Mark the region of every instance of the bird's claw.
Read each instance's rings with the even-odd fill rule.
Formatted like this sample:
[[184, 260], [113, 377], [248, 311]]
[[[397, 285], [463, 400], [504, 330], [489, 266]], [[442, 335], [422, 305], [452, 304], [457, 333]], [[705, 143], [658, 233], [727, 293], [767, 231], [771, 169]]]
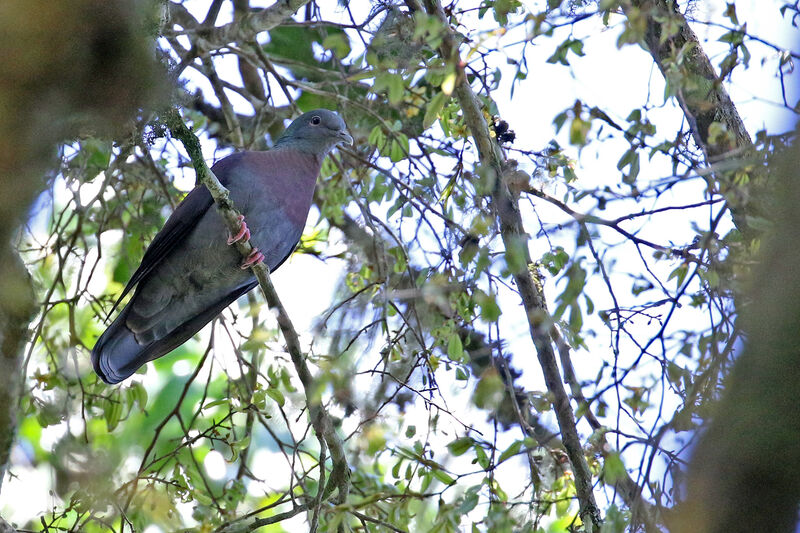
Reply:
[[241, 269], [245, 270], [254, 265], [260, 263], [264, 261], [265, 257], [257, 248], [253, 248], [253, 249], [246, 259], [242, 263], [240, 266]]
[[[240, 224], [240, 228], [236, 235], [228, 235], [227, 244], [230, 245], [243, 240], [249, 240], [251, 235], [244, 216], [240, 214], [237, 218]], [[245, 270], [254, 265], [263, 262], [265, 256], [255, 246], [245, 260], [241, 263], [240, 268]]]
[[245, 216], [240, 214], [237, 218], [240, 224], [239, 232], [235, 235], [229, 235], [227, 242], [228, 245], [232, 245], [237, 242], [250, 239], [250, 231], [245, 221]]

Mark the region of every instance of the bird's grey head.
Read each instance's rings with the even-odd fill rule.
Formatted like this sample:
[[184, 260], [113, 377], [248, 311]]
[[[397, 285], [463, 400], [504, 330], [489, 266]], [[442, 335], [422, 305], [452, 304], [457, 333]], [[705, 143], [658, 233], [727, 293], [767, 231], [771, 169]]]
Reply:
[[303, 114], [293, 121], [280, 138], [275, 142], [275, 148], [284, 147], [289, 147], [318, 155], [324, 156], [336, 145], [342, 143], [353, 144], [353, 139], [347, 131], [346, 125], [340, 116], [332, 111], [324, 109], [318, 109]]

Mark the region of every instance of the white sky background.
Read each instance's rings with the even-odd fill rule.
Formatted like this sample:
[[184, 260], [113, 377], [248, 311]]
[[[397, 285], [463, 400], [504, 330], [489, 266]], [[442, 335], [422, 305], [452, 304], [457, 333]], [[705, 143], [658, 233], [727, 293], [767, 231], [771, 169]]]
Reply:
[[[527, 50], [529, 77], [516, 86], [512, 100], [509, 87], [513, 74], [502, 53], [490, 56], [507, 73], [493, 95], [501, 115], [517, 133], [514, 148], [542, 151], [554, 136], [553, 117], [579, 99], [608, 111], [612, 119], [622, 126], [629, 111], [648, 102], [654, 107], [647, 116], [658, 126], [658, 138], [672, 139], [684, 119], [675, 102], [663, 104], [663, 81], [649, 54], [636, 46], [615, 47], [622, 18], [613, 16], [607, 29], [596, 16], [573, 27], [575, 38], [585, 38], [584, 57], [569, 55], [570, 67], [545, 63], [558, 44], [569, 35], [571, 28], [561, 28], [552, 39], [538, 38], [536, 46]], [[309, 343], [313, 324], [328, 308], [344, 265], [337, 261], [324, 263], [310, 256], [294, 255], [272, 278], [297, 329]], [[728, 88], [752, 136], [763, 127], [773, 134], [792, 128], [792, 119], [772, 102], [781, 102], [776, 53], [754, 41], [746, 43], [753, 56], [749, 70], [738, 67]], [[498, 301], [502, 309], [501, 335], [508, 343], [507, 350], [514, 354], [513, 365], [524, 372], [520, 382], [529, 390], [545, 390], [518, 296], [506, 290]], [[0, 498], [0, 512], [9, 519], [21, 523], [43, 509], [42, 503], [48, 501], [49, 468], [14, 468], [19, 477], [5, 481]], [[576, 170], [582, 188], [620, 181], [616, 165], [626, 143], [589, 145], [581, 154], [567, 144], [566, 125], [556, 139], [580, 165]], [[747, 32], [789, 49], [797, 45], [796, 32], [779, 14], [780, 1], [738, 0], [736, 6], [740, 21], [747, 21]], [[600, 335], [595, 339], [587, 339], [590, 350], [575, 352], [573, 360], [580, 379], [593, 379], [598, 369], [598, 359], [610, 359], [609, 336], [594, 315], [592, 325]], [[663, 244], [689, 242], [694, 234], [687, 216], [661, 217], [658, 224], [649, 226], [646, 237]], [[439, 375], [443, 393], [460, 417], [472, 420], [490, 437], [492, 428], [483, 423], [485, 412], [462, 408], [473, 384], [449, 383]], [[697, 24], [693, 26], [716, 68], [729, 49], [726, 44], [715, 41], [724, 30]], [[728, 23], [722, 17], [725, 1], [697, 2], [695, 18]], [[538, 200], [534, 205], [539, 217], [547, 223], [567, 220], [560, 212]], [[223, 78], [241, 84], [231, 56], [217, 60]], [[641, 176], [669, 176], [672, 168], [654, 159], [655, 165], [642, 164]], [[677, 187], [659, 199], [659, 205], [678, 205], [687, 202], [681, 193], [689, 190]], [[254, 463], [274, 465], [261, 475], [274, 477], [277, 466], [269, 452], [258, 451]], [[408, 423], [424, 429], [429, 413], [422, 407], [406, 417]], [[550, 249], [546, 238], [533, 238], [530, 245], [534, 260]], [[560, 244], [572, 255], [575, 232], [563, 231], [553, 244]], [[349, 23], [334, 1], [323, 1], [325, 18], [336, 20], [336, 13]], [[225, 466], [216, 455], [210, 453], [206, 465], [211, 473], [224, 474]], [[196, 0], [186, 4], [199, 19], [204, 18], [209, 2]], [[252, 114], [252, 108], [234, 93], [227, 92], [238, 112]], [[562, 287], [549, 278], [545, 287], [551, 307]], [[525, 216], [526, 230], [535, 236], [540, 224], [530, 209]], [[684, 308], [672, 327], [688, 326], [695, 318]], [[305, 530], [305, 516], [301, 515], [283, 526], [289, 530]], [[638, 465], [642, 452], [633, 447], [625, 457], [629, 467]], [[517, 430], [500, 437], [500, 450], [520, 436]], [[231, 21], [231, 4], [225, 3], [217, 24]], [[789, 101], [793, 105], [800, 96], [796, 84], [788, 83]], [[367, 2], [352, 2], [356, 17], [370, 9]], [[505, 35], [499, 43], [508, 44], [520, 40], [521, 32]], [[623, 255], [614, 275], [623, 275], [629, 262]], [[63, 425], [46, 429], [55, 440], [67, 427]], [[217, 103], [212, 90], [200, 81], [207, 100]], [[630, 272], [641, 271], [640, 259], [631, 256]], [[186, 172], [183, 185], [188, 190], [194, 183], [194, 175]], [[606, 294], [600, 285], [592, 284], [589, 290], [593, 296]], [[150, 367], [144, 382], [158, 383], [158, 377]], [[702, 227], [707, 227], [708, 209], [697, 214]], [[548, 184], [541, 184], [555, 197], [565, 192]], [[457, 436], [458, 425], [454, 423], [450, 437], [441, 441], [442, 446]], [[600, 297], [594, 300], [597, 310], [611, 307]], [[618, 243], [623, 239], [603, 231], [603, 238]], [[503, 52], [512, 57], [522, 50], [518, 45]], [[659, 373], [658, 369], [643, 365], [643, 374]], [[203, 145], [208, 158], [214, 153], [212, 143]], [[544, 2], [525, 2], [536, 12]], [[353, 39], [354, 54], [360, 53], [358, 39]], [[596, 213], [607, 218], [617, 216], [613, 212]], [[643, 323], [641, 338], [646, 338], [648, 325]], [[198, 79], [190, 69], [186, 73], [195, 83]], [[319, 216], [313, 211], [308, 220], [314, 223]], [[374, 361], [367, 354], [364, 359], [370, 368]], [[345, 424], [354, 425], [359, 417], [353, 416]], [[635, 357], [639, 352], [630, 351], [622, 357]], [[458, 472], [463, 466], [454, 461], [453, 468]], [[701, 199], [694, 188], [691, 197]], [[514, 485], [513, 478], [500, 483]], [[703, 187], [699, 182], [684, 187]], [[494, 24], [489, 13], [486, 21]]]

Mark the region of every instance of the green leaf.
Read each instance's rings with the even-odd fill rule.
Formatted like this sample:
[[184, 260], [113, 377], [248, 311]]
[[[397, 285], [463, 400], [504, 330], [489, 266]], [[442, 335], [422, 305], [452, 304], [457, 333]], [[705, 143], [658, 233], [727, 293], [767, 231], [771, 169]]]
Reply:
[[526, 259], [528, 242], [526, 236], [513, 236], [507, 240], [505, 254], [505, 260], [509, 270], [514, 273], [518, 273], [525, 270], [527, 268]]
[[559, 132], [565, 123], [568, 116], [567, 112], [561, 112], [554, 118], [553, 122], [556, 128], [556, 132]]
[[578, 262], [573, 262], [566, 274], [568, 281], [567, 285], [562, 293], [558, 297], [558, 301], [568, 304], [574, 302], [584, 289], [586, 281], [586, 272]]
[[391, 470], [392, 474], [392, 475], [395, 479], [399, 479], [400, 477], [400, 468], [403, 462], [403, 458], [400, 458], [395, 464]]
[[499, 318], [501, 314], [501, 310], [496, 301], [496, 296], [487, 294], [482, 291], [476, 291], [475, 297], [476, 301], [480, 308], [480, 315], [483, 320], [487, 322], [496, 322]]
[[442, 110], [450, 97], [443, 92], [438, 92], [430, 101], [427, 106], [423, 121], [423, 128], [426, 129], [430, 127], [439, 117]]
[[501, 463], [513, 456], [519, 453], [522, 446], [523, 442], [522, 440], [517, 440], [504, 451], [499, 457], [497, 461], [499, 463]]
[[624, 477], [626, 473], [625, 467], [618, 453], [611, 453], [607, 455], [603, 464], [603, 476], [606, 483], [611, 484]]
[[86, 140], [81, 144], [85, 154], [88, 154], [87, 163], [87, 169], [92, 175], [108, 168], [111, 156], [111, 143], [97, 139], [91, 138]]
[[252, 404], [256, 406], [259, 411], [263, 411], [266, 407], [266, 393], [265, 389], [258, 388], [253, 394], [252, 400]]
[[395, 137], [392, 141], [389, 155], [391, 160], [394, 162], [398, 162], [404, 159], [407, 155], [409, 150], [408, 139], [403, 133], [396, 133]]
[[295, 102], [300, 109], [304, 112], [320, 108], [336, 108], [337, 102], [334, 98], [324, 95], [307, 91], [302, 91], [300, 95]]
[[621, 4], [620, 0], [600, 0], [598, 6], [599, 10], [615, 10]]
[[581, 310], [580, 305], [574, 304], [570, 306], [569, 327], [571, 331], [577, 333], [581, 330], [583, 323], [583, 319]]
[[481, 487], [479, 484], [478, 486], [472, 487], [466, 491], [460, 504], [457, 509], [460, 514], [466, 514], [472, 511], [477, 505], [479, 501], [479, 491]]
[[45, 403], [37, 409], [36, 419], [39, 425], [43, 428], [60, 423], [62, 421], [62, 417], [59, 408], [55, 405], [51, 403]]
[[[306, 66], [316, 69], [323, 68], [333, 68], [332, 61], [320, 62], [314, 51], [314, 43], [318, 43], [325, 48], [326, 41], [337, 56], [342, 59], [338, 52], [349, 46], [345, 32], [340, 28], [326, 24], [320, 24], [314, 27], [289, 26], [285, 25], [275, 27], [269, 31], [270, 41], [264, 45], [263, 49], [267, 55], [290, 60], [286, 66], [296, 75], [308, 75], [312, 73]], [[341, 35], [345, 41], [335, 42], [334, 35]]]
[[389, 102], [394, 105], [398, 104], [402, 100], [405, 90], [405, 83], [401, 75], [393, 73], [382, 73], [376, 77], [373, 89], [376, 92], [386, 89], [388, 93]]
[[462, 437], [455, 440], [448, 444], [447, 446], [453, 456], [458, 456], [462, 455], [471, 448], [475, 445], [475, 441], [470, 437]]
[[456, 482], [451, 476], [442, 470], [434, 468], [431, 472], [434, 477], [441, 482], [447, 485], [451, 485]]
[[454, 361], [461, 361], [464, 355], [463, 349], [463, 345], [460, 336], [456, 333], [451, 333], [448, 340], [447, 353], [449, 358]]
[[448, 96], [452, 95], [452, 93], [455, 87], [456, 77], [456, 72], [452, 72], [447, 74], [441, 84], [442, 93]]
[[588, 142], [587, 136], [591, 128], [591, 122], [585, 120], [578, 116], [574, 118], [570, 125], [569, 136], [569, 142], [574, 145], [582, 146], [587, 144]]
[[553, 275], [558, 274], [569, 261], [569, 256], [562, 246], [558, 246], [549, 252], [546, 252], [542, 257], [540, 263]]
[[106, 422], [108, 431], [111, 432], [118, 426], [122, 415], [122, 405], [117, 394], [111, 399], [105, 401], [104, 417]]
[[284, 406], [285, 402], [285, 398], [279, 389], [271, 388], [265, 389], [266, 394], [282, 407]]
[[475, 446], [476, 459], [481, 468], [485, 470], [489, 468], [490, 464], [490, 460], [486, 452], [482, 446]]
[[628, 526], [630, 525], [629, 512], [623, 512], [619, 510], [615, 504], [611, 504], [605, 514], [605, 519], [601, 527], [600, 533], [623, 533], [629, 530]]
[[368, 142], [373, 145], [377, 147], [378, 149], [382, 149], [386, 141], [386, 136], [383, 131], [382, 127], [380, 125], [376, 125], [371, 131], [368, 137]]
[[567, 56], [570, 51], [579, 56], [584, 56], [583, 47], [583, 41], [574, 39], [567, 39], [558, 46], [555, 51], [546, 61], [551, 64], [558, 63], [565, 65], [570, 65]]
[[624, 177], [624, 182], [630, 184], [634, 182], [639, 173], [640, 169], [640, 156], [637, 151], [632, 159], [630, 164], [629, 171]]
[[322, 43], [322, 47], [328, 50], [331, 50], [337, 58], [342, 59], [349, 55], [351, 48], [349, 40], [346, 33], [332, 33], [325, 38]]
[[433, 480], [433, 477], [430, 472], [424, 471], [419, 474], [422, 480], [420, 487], [420, 492], [424, 493], [430, 486]]
[[477, 407], [484, 409], [491, 410], [502, 404], [507, 399], [505, 386], [497, 371], [493, 369], [484, 372], [475, 388], [473, 396], [473, 401]]
[[139, 408], [143, 410], [145, 409], [147, 403], [148, 395], [147, 391], [143, 385], [139, 382], [135, 382], [129, 386], [127, 390], [127, 394], [131, 401], [131, 404], [134, 403], [138, 404]]
[[205, 410], [222, 405], [226, 405], [229, 401], [226, 397], [225, 399], [220, 399], [209, 402], [208, 403], [204, 405], [202, 409]]
[[752, 215], [747, 215], [745, 218], [748, 226], [753, 229], [762, 232], [766, 232], [773, 231], [775, 227], [774, 222], [765, 218]]
[[688, 266], [686, 263], [682, 263], [669, 274], [668, 280], [675, 278], [677, 283], [677, 287], [680, 288], [684, 281], [688, 272]]
[[495, 0], [493, 3], [493, 12], [495, 20], [501, 25], [504, 26], [508, 24], [508, 17], [509, 13], [515, 13], [522, 4], [517, 0]]

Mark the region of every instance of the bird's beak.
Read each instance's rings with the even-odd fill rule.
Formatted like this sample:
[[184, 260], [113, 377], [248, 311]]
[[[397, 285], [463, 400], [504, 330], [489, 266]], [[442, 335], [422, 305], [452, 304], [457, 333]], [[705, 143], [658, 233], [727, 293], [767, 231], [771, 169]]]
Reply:
[[352, 146], [354, 142], [352, 136], [345, 130], [339, 130], [337, 134], [341, 138], [340, 143], [345, 143], [351, 146]]

